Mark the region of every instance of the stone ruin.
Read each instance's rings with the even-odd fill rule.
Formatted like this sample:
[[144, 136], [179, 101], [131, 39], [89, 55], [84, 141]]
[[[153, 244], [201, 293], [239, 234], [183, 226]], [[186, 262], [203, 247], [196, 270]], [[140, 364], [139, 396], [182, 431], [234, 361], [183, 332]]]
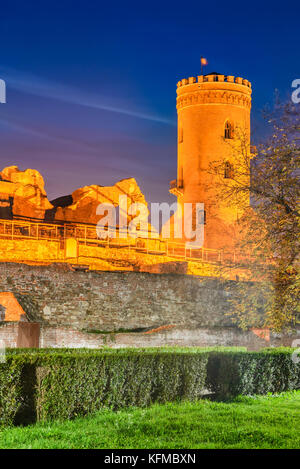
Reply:
[[138, 202], [147, 205], [145, 197], [134, 178], [123, 179], [112, 186], [90, 185], [75, 190], [72, 194], [60, 197], [50, 202], [46, 195], [44, 179], [37, 170], [27, 169], [23, 171], [19, 170], [18, 166], [11, 166], [3, 169], [0, 173], [0, 219], [28, 219], [41, 220], [47, 222], [65, 222], [76, 223], [97, 224], [99, 217], [96, 212], [97, 208], [99, 204], [112, 204], [117, 208], [119, 204], [119, 197], [126, 194], [129, 206], [134, 203]]

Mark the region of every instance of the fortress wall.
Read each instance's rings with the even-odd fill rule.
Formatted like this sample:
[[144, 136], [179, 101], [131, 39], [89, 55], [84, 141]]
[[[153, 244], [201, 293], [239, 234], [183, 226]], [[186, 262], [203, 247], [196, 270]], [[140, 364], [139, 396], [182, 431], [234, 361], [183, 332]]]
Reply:
[[[143, 272], [112, 272], [102, 271], [74, 272], [67, 264], [54, 264], [46, 266], [36, 266], [12, 263], [0, 263], [0, 292], [12, 292], [15, 296], [31, 321], [41, 323], [39, 342], [39, 347], [79, 347], [98, 348], [104, 346], [116, 347], [181, 346], [244, 346], [251, 350], [259, 349], [266, 346], [292, 345], [293, 340], [300, 338], [300, 331], [291, 335], [278, 335], [259, 330], [244, 332], [234, 327], [225, 312], [230, 312], [228, 298], [233, 293], [236, 282], [223, 282], [218, 279], [182, 274], [154, 274]], [[0, 327], [0, 344], [9, 347], [16, 347], [20, 332], [21, 322], [1, 322]]]
[[58, 241], [23, 239], [22, 240], [18, 239], [13, 240], [11, 239], [0, 239], [0, 259], [7, 261], [22, 261], [42, 262], [63, 260], [63, 251], [60, 250], [60, 246]]
[[0, 239], [0, 258], [2, 262], [27, 262], [36, 264], [54, 262], [89, 265], [92, 270], [107, 270], [145, 271], [155, 273], [185, 273], [193, 275], [210, 276], [218, 276], [218, 267], [208, 262], [196, 261], [178, 261], [174, 258], [162, 255], [149, 254], [126, 248], [115, 248], [101, 247], [93, 245], [79, 245], [76, 253], [78, 257], [67, 257], [64, 243], [56, 240], [30, 239]]
[[[187, 327], [199, 327], [231, 325], [230, 319], [225, 314], [229, 309], [228, 299], [229, 292], [225, 291], [225, 284], [216, 278], [209, 278], [179, 274], [154, 274], [143, 272], [109, 272], [101, 271], [75, 272], [66, 264], [54, 264], [46, 266], [35, 266], [23, 264], [0, 263], [0, 291], [13, 292], [23, 308], [32, 320], [42, 320], [50, 325], [71, 327], [78, 330], [100, 330], [110, 331], [122, 329], [131, 330], [142, 328], [154, 328], [166, 325], [179, 325]], [[234, 285], [233, 281], [228, 285]]]

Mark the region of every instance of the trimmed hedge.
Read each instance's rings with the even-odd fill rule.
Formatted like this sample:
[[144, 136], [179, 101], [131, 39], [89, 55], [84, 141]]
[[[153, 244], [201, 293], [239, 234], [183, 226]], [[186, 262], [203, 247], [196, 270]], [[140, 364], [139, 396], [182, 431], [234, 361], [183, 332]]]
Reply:
[[0, 425], [9, 425], [13, 423], [15, 415], [21, 404], [23, 398], [22, 393], [22, 373], [26, 359], [21, 356], [6, 356], [6, 363], [0, 363]]
[[8, 352], [6, 363], [0, 366], [0, 381], [4, 385], [0, 395], [1, 424], [24, 423], [57, 419], [69, 419], [96, 411], [102, 408], [118, 409], [129, 406], [147, 406], [154, 402], [162, 403], [181, 399], [198, 400], [205, 386], [208, 353], [204, 351], [182, 350], [172, 351], [158, 349], [152, 350], [127, 349], [113, 350], [72, 350], [60, 350], [24, 351], [20, 353], [16, 351]]
[[41, 349], [37, 350], [23, 349], [8, 350], [5, 363], [0, 364], [0, 425], [25, 424], [37, 421], [47, 421], [55, 419], [69, 419], [80, 416], [105, 408], [117, 409], [129, 406], [147, 406], [155, 402], [163, 403], [183, 399], [193, 401], [200, 399], [205, 388], [222, 398], [240, 394], [261, 394], [296, 389], [300, 387], [300, 364], [295, 364], [291, 359], [292, 349], [275, 349], [258, 352], [248, 352], [243, 349], [227, 349], [173, 348], [148, 349], [103, 349], [99, 350], [75, 349]]
[[266, 349], [259, 352], [210, 352], [209, 357], [207, 371], [207, 386], [210, 391], [220, 398], [223, 399], [241, 394], [246, 395], [277, 393], [300, 388], [300, 364], [295, 364], [292, 359], [292, 354], [295, 349], [287, 348], [274, 349]]

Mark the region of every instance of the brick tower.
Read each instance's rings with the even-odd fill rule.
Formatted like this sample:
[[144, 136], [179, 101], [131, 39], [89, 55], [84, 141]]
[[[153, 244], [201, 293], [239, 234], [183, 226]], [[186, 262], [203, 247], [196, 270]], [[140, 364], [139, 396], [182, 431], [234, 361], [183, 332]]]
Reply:
[[239, 130], [239, 135], [243, 133], [246, 143], [250, 148], [250, 120], [251, 98], [251, 85], [249, 81], [239, 77], [227, 76], [216, 73], [180, 80], [177, 85], [178, 142], [177, 180], [170, 182], [170, 192], [176, 196], [179, 204], [200, 202], [204, 204], [205, 212], [204, 247], [208, 248], [219, 249], [229, 244], [232, 237], [232, 226], [239, 216], [239, 208], [234, 209], [225, 204], [214, 204], [214, 197], [219, 189], [216, 177], [208, 172], [210, 163], [217, 160], [224, 160], [224, 178], [232, 178], [238, 162], [233, 156], [233, 148]]

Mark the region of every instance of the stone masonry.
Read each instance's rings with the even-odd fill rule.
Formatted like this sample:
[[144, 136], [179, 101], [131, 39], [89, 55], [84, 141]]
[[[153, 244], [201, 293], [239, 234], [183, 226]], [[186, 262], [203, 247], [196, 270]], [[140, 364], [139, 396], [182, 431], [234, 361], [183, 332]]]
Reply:
[[0, 263], [0, 292], [13, 292], [30, 319], [40, 321], [53, 326], [70, 326], [78, 330], [87, 330], [110, 331], [154, 328], [166, 325], [173, 325], [190, 327], [227, 326], [233, 325], [225, 313], [229, 311], [228, 296], [231, 293], [225, 290], [225, 284], [218, 279], [180, 274], [154, 274], [143, 272], [108, 272], [102, 271], [74, 272], [70, 266], [65, 264], [53, 264], [46, 266], [39, 266], [11, 263]]

